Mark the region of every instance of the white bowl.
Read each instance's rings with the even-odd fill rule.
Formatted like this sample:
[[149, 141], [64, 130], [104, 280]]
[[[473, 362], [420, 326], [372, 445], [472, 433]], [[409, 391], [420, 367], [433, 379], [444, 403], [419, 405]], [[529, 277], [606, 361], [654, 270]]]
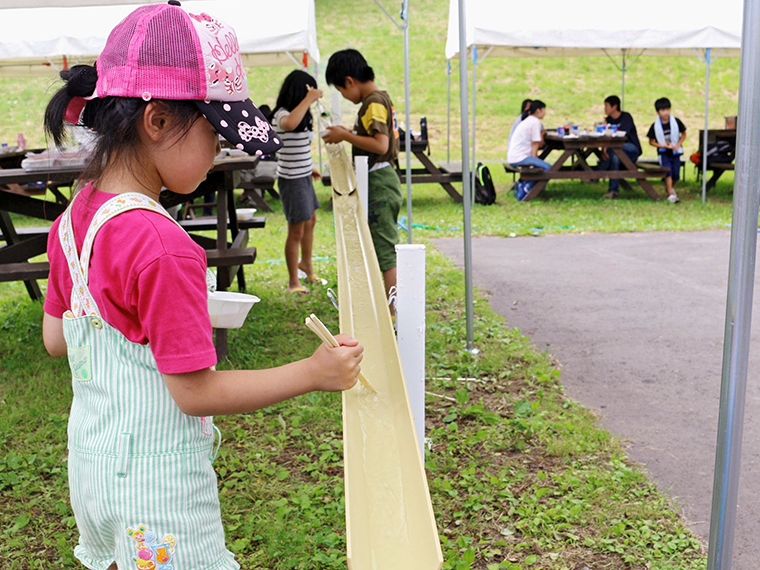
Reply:
[[240, 221], [248, 221], [252, 219], [257, 210], [256, 208], [237, 208], [236, 211], [237, 219]]
[[240, 328], [243, 324], [249, 311], [254, 304], [260, 301], [258, 297], [251, 295], [241, 293], [222, 291], [217, 291], [208, 293], [208, 307], [212, 328], [223, 329]]

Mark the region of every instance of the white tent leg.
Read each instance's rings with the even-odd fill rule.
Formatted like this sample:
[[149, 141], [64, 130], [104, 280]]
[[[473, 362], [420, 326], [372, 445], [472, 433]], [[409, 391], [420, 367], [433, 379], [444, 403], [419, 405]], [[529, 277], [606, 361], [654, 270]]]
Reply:
[[705, 112], [702, 151], [702, 203], [704, 204], [706, 200], [706, 187], [707, 181], [706, 177], [707, 169], [706, 165], [707, 161], [708, 122], [709, 104], [709, 87], [711, 60], [711, 49], [707, 47], [705, 54], [705, 62], [706, 66], [705, 79]]
[[737, 134], [737, 155], [734, 186], [730, 255], [719, 417], [708, 558], [708, 570], [730, 570], [732, 561], [734, 533], [736, 521], [742, 438], [746, 391], [758, 228], [758, 209], [760, 205], [760, 158], [756, 150], [760, 144], [760, 132], [753, 128], [760, 119], [760, 100], [757, 90], [760, 75], [760, 4], [753, 0], [744, 0], [744, 11]]
[[451, 92], [450, 80], [451, 70], [451, 65], [450, 60], [447, 60], [447, 163], [451, 161], [450, 154], [450, 142], [451, 120], [451, 102], [450, 98]]
[[466, 327], [467, 351], [474, 353], [479, 352], [474, 346], [473, 306], [472, 273], [471, 222], [471, 186], [469, 162], [468, 104], [467, 65], [467, 48], [465, 18], [465, 0], [458, 0], [459, 25], [460, 103], [461, 136], [462, 150], [462, 173], [464, 224], [465, 295], [466, 299]]

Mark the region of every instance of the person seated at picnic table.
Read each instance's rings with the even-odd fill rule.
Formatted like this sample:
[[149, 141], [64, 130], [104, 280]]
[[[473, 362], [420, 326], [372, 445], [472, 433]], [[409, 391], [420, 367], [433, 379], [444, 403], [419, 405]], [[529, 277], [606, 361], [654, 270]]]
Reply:
[[686, 127], [680, 120], [671, 115], [671, 103], [669, 99], [663, 97], [655, 101], [655, 108], [659, 116], [651, 126], [647, 134], [650, 145], [658, 148], [658, 156], [660, 165], [669, 169], [669, 173], [665, 180], [666, 191], [668, 195], [667, 200], [672, 203], [680, 202], [675, 192], [673, 186], [680, 178], [681, 155], [684, 153], [682, 145], [686, 135]]
[[532, 101], [531, 99], [525, 99], [522, 103], [520, 112], [514, 121], [511, 127], [508, 138], [508, 146], [518, 125], [522, 122], [523, 118], [523, 113], [529, 110], [530, 105]]
[[[541, 122], [546, 112], [546, 104], [539, 100], [535, 100], [530, 103], [529, 109], [522, 114], [522, 120], [516, 128], [509, 145], [507, 156], [508, 163], [514, 168], [521, 166], [531, 166], [547, 170], [552, 166], [538, 157], [538, 149], [543, 145], [543, 135], [545, 130]], [[521, 202], [538, 181], [518, 180], [514, 187], [515, 198]]]
[[[621, 99], [615, 95], [611, 95], [604, 100], [605, 122], [609, 125], [617, 125], [619, 131], [625, 131], [625, 141], [622, 150], [634, 164], [642, 154], [642, 150], [634, 121], [630, 113], [620, 110]], [[606, 149], [602, 150], [602, 159], [597, 168], [604, 171], [613, 171], [620, 170], [620, 158], [613, 153], [608, 153]], [[603, 196], [607, 199], [613, 199], [618, 197], [620, 179], [609, 179], [608, 193]]]

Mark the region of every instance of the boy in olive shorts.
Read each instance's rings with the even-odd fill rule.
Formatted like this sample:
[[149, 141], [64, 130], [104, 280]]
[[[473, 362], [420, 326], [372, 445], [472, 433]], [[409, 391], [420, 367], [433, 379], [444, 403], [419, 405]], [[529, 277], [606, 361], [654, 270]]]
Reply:
[[327, 83], [336, 87], [343, 97], [355, 104], [362, 103], [352, 132], [341, 126], [329, 127], [323, 138], [327, 143], [339, 143], [346, 140], [353, 145], [353, 156], [368, 156], [369, 174], [368, 219], [374, 246], [383, 276], [387, 295], [396, 284], [396, 259], [395, 246], [398, 242], [397, 220], [403, 199], [399, 178], [393, 165], [398, 154], [398, 132], [394, 106], [387, 92], [379, 90], [374, 81], [374, 73], [358, 50], [346, 49], [335, 53], [330, 57], [325, 74]]

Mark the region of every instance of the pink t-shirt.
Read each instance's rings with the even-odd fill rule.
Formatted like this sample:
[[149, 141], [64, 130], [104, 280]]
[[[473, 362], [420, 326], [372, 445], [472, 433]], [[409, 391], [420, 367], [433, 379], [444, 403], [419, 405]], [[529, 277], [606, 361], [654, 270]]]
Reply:
[[[160, 372], [170, 374], [190, 372], [210, 367], [217, 362], [207, 304], [205, 251], [191, 239], [185, 231], [163, 215], [147, 210], [131, 210], [123, 213], [110, 220], [100, 229], [94, 242], [89, 272], [89, 288], [104, 320], [133, 342], [150, 345]], [[58, 238], [59, 219], [55, 221], [49, 234], [47, 251], [50, 264], [50, 273], [44, 307], [46, 313], [59, 318], [69, 309], [72, 284], [65, 257]], [[87, 230], [97, 209], [114, 195], [95, 190], [89, 183], [73, 203], [72, 222], [77, 249], [80, 254]]]

